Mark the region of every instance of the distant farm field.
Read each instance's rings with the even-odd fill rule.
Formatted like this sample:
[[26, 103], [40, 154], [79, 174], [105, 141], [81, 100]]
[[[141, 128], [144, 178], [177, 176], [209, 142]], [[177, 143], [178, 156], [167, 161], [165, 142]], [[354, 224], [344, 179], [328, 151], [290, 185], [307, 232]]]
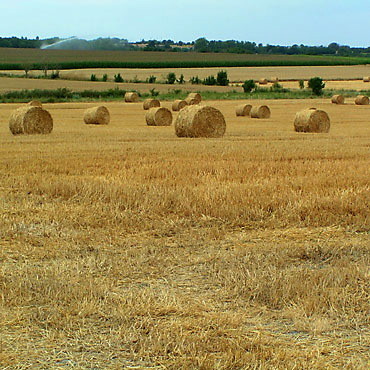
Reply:
[[[51, 135], [12, 136], [8, 127], [9, 114], [21, 104], [0, 104], [0, 305], [0, 369], [213, 369], [370, 369], [370, 293], [369, 280], [370, 250], [369, 185], [370, 153], [369, 106], [356, 106], [350, 98], [345, 105], [337, 106], [324, 99], [305, 100], [250, 100], [251, 105], [269, 104], [272, 118], [261, 120], [235, 116], [235, 106], [243, 101], [205, 101], [221, 111], [227, 122], [226, 136], [216, 139], [190, 139], [176, 137], [173, 126], [151, 127], [146, 125], [142, 103], [104, 102], [111, 114], [111, 122], [105, 126], [83, 124], [83, 112], [97, 103], [70, 103], [44, 104], [55, 120]], [[331, 119], [331, 131], [326, 134], [306, 134], [293, 132], [293, 120], [297, 111], [308, 107], [316, 107], [327, 111]], [[172, 102], [163, 102], [169, 108]]]
[[165, 52], [123, 51], [79, 51], [57, 50], [25, 49], [0, 48], [0, 69], [23, 69], [24, 63], [34, 64], [35, 68], [42, 69], [45, 64], [56, 66], [61, 69], [90, 68], [143, 68], [208, 67], [245, 66], [293, 65], [350, 65], [370, 63], [370, 58], [345, 57], [327, 56], [310, 56], [268, 55], [219, 53]]

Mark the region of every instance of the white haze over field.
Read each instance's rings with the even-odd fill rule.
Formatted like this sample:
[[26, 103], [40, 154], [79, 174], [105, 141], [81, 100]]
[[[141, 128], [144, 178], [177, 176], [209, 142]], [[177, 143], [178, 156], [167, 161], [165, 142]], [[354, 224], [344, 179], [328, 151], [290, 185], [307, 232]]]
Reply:
[[1, 20], [0, 25], [0, 37], [21, 36], [32, 38], [36, 37], [45, 38], [57, 36], [65, 38], [75, 35], [81, 38], [114, 37], [125, 38], [131, 41], [138, 41], [142, 39], [166, 39], [192, 41], [200, 37], [219, 40], [232, 39], [284, 45], [300, 44], [313, 45], [326, 45], [332, 42], [353, 46], [370, 46], [370, 0], [351, 1], [347, 0], [259, 0], [196, 0], [161, 0], [157, 1], [139, 0], [65, 0], [61, 1], [47, 0], [16, 0], [12, 2], [1, 0], [0, 5]]

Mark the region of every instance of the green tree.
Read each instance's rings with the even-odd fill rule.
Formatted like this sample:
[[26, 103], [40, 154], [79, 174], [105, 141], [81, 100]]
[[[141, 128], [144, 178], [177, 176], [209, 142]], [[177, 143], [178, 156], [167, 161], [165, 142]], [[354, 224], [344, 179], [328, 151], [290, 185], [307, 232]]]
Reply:
[[91, 74], [90, 80], [93, 81], [97, 81], [97, 78], [95, 74]]
[[174, 84], [176, 81], [176, 74], [172, 72], [168, 74], [167, 77], [166, 83], [169, 84]]
[[226, 71], [222, 70], [218, 72], [217, 77], [217, 85], [222, 86], [227, 86], [229, 85], [229, 81], [228, 76]]
[[114, 82], [121, 83], [124, 81], [121, 75], [120, 74], [119, 72], [117, 75], [114, 75]]
[[206, 85], [216, 85], [217, 83], [217, 81], [215, 77], [211, 75], [211, 76], [206, 77], [203, 81], [203, 84]]
[[178, 80], [179, 85], [180, 84], [184, 84], [185, 82], [184, 76], [185, 75], [181, 74]]
[[313, 94], [318, 95], [318, 96], [322, 95], [322, 91], [325, 86], [325, 82], [324, 84], [323, 81], [320, 77], [313, 77], [315, 78], [311, 78], [308, 82], [308, 86], [311, 90], [312, 89]]
[[209, 42], [206, 38], [202, 37], [197, 39], [194, 44], [194, 51], [199, 52], [208, 52], [209, 50]]
[[304, 80], [299, 80], [299, 87], [300, 89], [304, 89]]
[[256, 84], [255, 84], [254, 80], [246, 80], [242, 86], [245, 93], [249, 93], [254, 89], [256, 88]]

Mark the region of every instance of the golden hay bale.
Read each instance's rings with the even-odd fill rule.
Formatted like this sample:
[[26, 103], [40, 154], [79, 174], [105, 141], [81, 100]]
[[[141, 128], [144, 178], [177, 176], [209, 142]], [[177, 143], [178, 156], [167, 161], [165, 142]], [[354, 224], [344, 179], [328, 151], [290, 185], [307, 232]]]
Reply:
[[48, 134], [52, 131], [53, 127], [53, 120], [49, 112], [45, 110], [41, 107], [33, 106], [27, 106], [19, 108], [12, 113], [10, 117], [9, 124], [9, 128], [13, 135], [26, 134]]
[[143, 109], [145, 110], [149, 110], [150, 108], [159, 107], [162, 105], [158, 99], [147, 98], [149, 99], [144, 100], [143, 105]]
[[241, 104], [236, 107], [236, 116], [249, 116], [251, 111], [252, 105], [248, 104]]
[[294, 124], [295, 131], [300, 132], [325, 133], [329, 132], [330, 126], [330, 120], [328, 115], [325, 111], [319, 110], [315, 108], [311, 108], [309, 109], [305, 109], [296, 113]]
[[334, 104], [344, 104], [345, 99], [343, 95], [333, 95], [332, 99], [331, 97], [331, 102]]
[[137, 93], [135, 92], [126, 92], [124, 98], [125, 102], [137, 102], [139, 101], [139, 97]]
[[269, 107], [265, 105], [260, 105], [262, 106], [255, 106], [251, 108], [250, 115], [253, 118], [269, 118], [271, 114]]
[[215, 108], [209, 106], [191, 105], [192, 106], [187, 106], [180, 111], [175, 122], [175, 132], [178, 137], [207, 137], [214, 138], [223, 136], [226, 130], [226, 123], [223, 114]]
[[172, 123], [172, 114], [170, 110], [166, 108], [162, 107], [153, 107], [155, 108], [150, 108], [145, 117], [147, 125], [152, 126], [170, 126]]
[[33, 100], [27, 103], [28, 106], [35, 106], [42, 107], [42, 103], [40, 101], [36, 100]]
[[270, 82], [275, 83], [273, 82], [278, 82], [279, 80], [279, 78], [277, 77], [271, 77], [270, 80]]
[[269, 81], [265, 78], [263, 78], [259, 80], [259, 84], [262, 85], [266, 85], [268, 82]]
[[108, 110], [105, 106], [96, 106], [98, 107], [87, 108], [89, 109], [85, 110], [83, 119], [86, 124], [105, 125], [109, 124], [110, 120], [110, 114]]
[[189, 100], [193, 99], [197, 102], [192, 104], [199, 104], [201, 102], [202, 98], [200, 94], [198, 93], [189, 93], [186, 100], [189, 99]]
[[360, 95], [356, 97], [355, 102], [356, 105], [368, 105], [369, 103], [369, 97], [368, 97], [364, 95]]
[[370, 82], [370, 77], [363, 77], [363, 82]]
[[188, 105], [188, 104], [186, 100], [182, 100], [178, 99], [179, 100], [175, 100], [172, 105], [172, 110], [175, 111], [179, 111], [184, 108], [184, 107]]
[[198, 105], [199, 103], [199, 101], [193, 98], [191, 98], [187, 97], [185, 100], [188, 106], [189, 105]]

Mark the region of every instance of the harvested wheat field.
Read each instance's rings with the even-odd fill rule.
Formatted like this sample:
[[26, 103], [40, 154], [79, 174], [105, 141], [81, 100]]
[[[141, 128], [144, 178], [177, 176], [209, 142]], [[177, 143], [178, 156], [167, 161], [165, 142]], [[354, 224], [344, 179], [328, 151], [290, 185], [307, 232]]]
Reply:
[[[99, 79], [106, 73], [109, 77], [113, 79], [114, 74], [120, 73], [126, 79], [132, 79], [136, 78], [144, 80], [153, 75], [159, 80], [165, 80], [168, 73], [174, 72], [178, 75], [183, 74], [187, 81], [193, 76], [198, 76], [202, 79], [210, 75], [217, 75], [220, 69], [226, 70], [231, 81], [243, 81], [249, 79], [257, 79], [266, 78], [271, 79], [270, 76], [276, 76], [279, 80], [294, 79], [308, 79], [315, 76], [319, 76], [328, 80], [343, 79], [348, 80], [357, 79], [363, 81], [363, 76], [370, 74], [370, 65], [356, 65], [354, 66], [291, 66], [247, 67], [227, 67], [181, 68], [99, 68], [67, 70], [61, 70], [59, 75], [63, 78], [68, 78], [72, 79], [81, 78], [89, 79], [92, 74], [96, 74]], [[24, 71], [3, 71], [10, 73], [24, 75]], [[29, 74], [37, 76], [43, 73], [39, 71], [30, 71]]]
[[[111, 115], [110, 125], [86, 125], [80, 120], [85, 110], [97, 105], [93, 103], [43, 104], [55, 121], [51, 135], [13, 137], [8, 128], [9, 115], [19, 104], [0, 104], [0, 215], [1, 367], [12, 369], [108, 368], [115, 369], [309, 369], [368, 369], [370, 361], [369, 298], [370, 237], [369, 232], [370, 106], [355, 106], [352, 98], [344, 106], [331, 104], [330, 99], [249, 101], [254, 106], [268, 104], [273, 113], [268, 120], [235, 117], [236, 101], [205, 102], [221, 111], [228, 124], [223, 138], [176, 138], [173, 126], [155, 127], [145, 125], [142, 103], [104, 103]], [[331, 117], [330, 133], [296, 133], [293, 124], [296, 112], [311, 107], [324, 110]], [[170, 108], [172, 102], [164, 102], [163, 106]]]

